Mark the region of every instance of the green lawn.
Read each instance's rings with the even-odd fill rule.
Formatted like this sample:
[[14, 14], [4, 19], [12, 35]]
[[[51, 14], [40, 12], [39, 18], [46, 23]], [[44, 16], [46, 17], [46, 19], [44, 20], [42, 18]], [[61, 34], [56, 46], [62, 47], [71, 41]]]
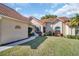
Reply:
[[0, 55], [4, 55], [7, 56], [5, 55], [13, 56], [11, 55], [16, 56], [23, 56], [21, 55], [26, 56], [24, 55], [29, 56], [29, 55], [32, 56], [30, 55], [34, 56], [32, 55], [36, 56], [36, 55], [40, 56], [38, 55], [42, 56], [40, 55], [49, 56], [53, 55], [58, 56], [65, 56], [63, 55], [68, 56], [75, 55], [73, 56], [78, 55], [79, 55], [79, 40], [71, 39], [64, 38], [58, 37], [54, 37], [50, 36], [52, 37], [48, 36], [50, 37], [38, 37], [34, 40], [31, 41], [27, 43], [22, 44], [18, 46], [16, 46], [14, 47], [1, 52], [0, 51]]

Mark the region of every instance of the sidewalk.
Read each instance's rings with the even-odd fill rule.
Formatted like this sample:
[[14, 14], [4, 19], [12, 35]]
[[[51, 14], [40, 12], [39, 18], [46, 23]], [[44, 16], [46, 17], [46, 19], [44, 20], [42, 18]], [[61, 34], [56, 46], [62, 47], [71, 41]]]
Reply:
[[29, 38], [25, 40], [17, 42], [10, 44], [9, 44], [5, 46], [1, 46], [0, 48], [0, 52], [13, 47], [16, 45], [17, 45], [30, 41], [36, 38], [37, 37], [38, 37], [37, 33], [36, 35]]

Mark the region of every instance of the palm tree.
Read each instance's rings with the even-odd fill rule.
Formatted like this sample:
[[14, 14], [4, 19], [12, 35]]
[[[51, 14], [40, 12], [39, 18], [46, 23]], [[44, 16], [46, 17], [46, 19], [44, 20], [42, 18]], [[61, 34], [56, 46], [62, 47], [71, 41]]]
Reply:
[[48, 14], [49, 15], [42, 16], [41, 19], [45, 19], [52, 18], [56, 18], [57, 16], [56, 15], [52, 15]]
[[[79, 14], [76, 14], [75, 16], [71, 18], [70, 23], [72, 29], [74, 27], [76, 30], [79, 25]], [[75, 35], [78, 33], [75, 31], [76, 32]], [[71, 31], [72, 31], [72, 30], [71, 29]]]

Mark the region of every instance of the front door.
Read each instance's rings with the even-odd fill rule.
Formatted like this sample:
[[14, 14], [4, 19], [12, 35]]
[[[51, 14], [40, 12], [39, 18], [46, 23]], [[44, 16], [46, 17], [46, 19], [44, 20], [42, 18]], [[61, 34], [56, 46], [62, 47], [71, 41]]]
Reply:
[[57, 36], [61, 35], [60, 31], [60, 27], [55, 27], [55, 35]]

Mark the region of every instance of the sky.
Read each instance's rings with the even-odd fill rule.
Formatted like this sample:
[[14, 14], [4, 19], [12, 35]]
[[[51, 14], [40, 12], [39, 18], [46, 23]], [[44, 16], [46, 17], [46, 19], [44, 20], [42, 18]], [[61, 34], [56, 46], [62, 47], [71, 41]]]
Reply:
[[21, 14], [27, 17], [32, 16], [33, 16], [39, 19], [43, 16], [49, 14], [56, 15], [60, 17], [64, 16], [68, 17], [72, 17], [73, 16], [77, 13], [79, 13], [79, 3], [5, 3], [5, 5], [10, 6], [8, 7], [12, 8]]

